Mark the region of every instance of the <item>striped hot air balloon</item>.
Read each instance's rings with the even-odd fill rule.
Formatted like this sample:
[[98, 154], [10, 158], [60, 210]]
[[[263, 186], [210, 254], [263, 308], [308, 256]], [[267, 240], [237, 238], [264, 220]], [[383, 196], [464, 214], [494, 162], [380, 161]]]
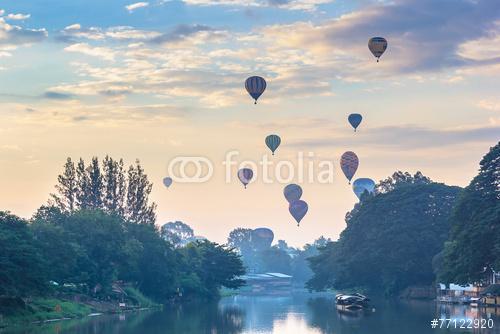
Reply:
[[379, 60], [382, 55], [386, 50], [388, 44], [386, 39], [382, 37], [374, 37], [369, 40], [368, 45], [369, 49], [372, 53], [377, 59], [377, 63]]
[[355, 133], [358, 126], [359, 126], [362, 120], [362, 115], [355, 113], [348, 115], [348, 120], [351, 125], [354, 129]]
[[340, 162], [341, 168], [344, 174], [349, 181], [349, 185], [351, 183], [350, 182], [357, 170], [359, 165], [359, 160], [357, 156], [354, 152], [350, 151], [346, 151], [342, 156]]
[[281, 142], [281, 138], [277, 135], [273, 134], [266, 137], [265, 142], [268, 148], [272, 151], [272, 155], [274, 155], [275, 150], [278, 148]]
[[251, 169], [247, 168], [243, 168], [238, 171], [238, 177], [241, 182], [244, 186], [246, 189], [246, 187], [253, 177], [253, 172]]
[[257, 104], [257, 100], [262, 94], [265, 90], [267, 85], [265, 79], [259, 76], [253, 76], [248, 78], [247, 78], [245, 82], [245, 87], [247, 91], [250, 95], [255, 101], [254, 104]]

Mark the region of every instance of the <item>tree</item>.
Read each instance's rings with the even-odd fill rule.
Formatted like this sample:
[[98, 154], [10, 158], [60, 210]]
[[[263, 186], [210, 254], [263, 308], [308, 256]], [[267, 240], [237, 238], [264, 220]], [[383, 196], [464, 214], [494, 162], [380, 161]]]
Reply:
[[128, 172], [127, 206], [125, 211], [125, 215], [128, 221], [136, 223], [154, 224], [156, 217], [155, 211], [156, 207], [156, 203], [149, 204], [149, 195], [152, 189], [152, 185], [149, 181], [140, 164], [139, 160], [137, 160], [135, 166], [130, 166]]
[[182, 289], [189, 296], [197, 295], [208, 298], [212, 298], [218, 295], [219, 288], [223, 286], [227, 288], [234, 289], [238, 288], [244, 284], [243, 280], [239, 278], [245, 271], [240, 256], [231, 248], [205, 240], [191, 243], [179, 250], [183, 257], [185, 271]]
[[292, 274], [292, 264], [291, 258], [287, 252], [276, 247], [272, 247], [259, 253], [260, 265], [260, 272], [275, 272], [287, 274]]
[[156, 203], [149, 203], [149, 196], [152, 190], [152, 184], [138, 161], [130, 166], [126, 174], [123, 160], [115, 161], [107, 155], [101, 165], [97, 157], [93, 157], [89, 165], [85, 164], [84, 160], [80, 158], [76, 168], [70, 158], [68, 158], [63, 174], [59, 175], [56, 187], [58, 193], [52, 195], [53, 201], [48, 204], [57, 206], [62, 212], [73, 212], [83, 209], [102, 210], [108, 213], [118, 215], [127, 220], [136, 223], [154, 224], [156, 217]]
[[477, 282], [484, 278], [485, 269], [490, 270], [500, 271], [500, 143], [496, 144], [483, 158], [480, 163], [479, 173], [464, 190], [460, 198], [451, 218], [452, 226], [451, 232], [442, 255], [442, 264], [437, 268], [440, 279], [446, 282], [451, 282], [463, 284]]
[[51, 194], [51, 196], [56, 205], [63, 211], [70, 212], [74, 210], [76, 206], [77, 196], [77, 178], [76, 173], [75, 166], [70, 157], [68, 157], [66, 162], [64, 166], [64, 173], [58, 176], [58, 183], [56, 186], [59, 195], [55, 194]]
[[190, 226], [179, 221], [169, 222], [165, 224], [161, 227], [160, 233], [163, 239], [170, 243], [176, 247], [185, 245], [188, 241], [193, 240], [194, 236], [193, 230]]
[[46, 290], [48, 281], [46, 279], [43, 262], [43, 258], [39, 254], [37, 250], [37, 244], [33, 237], [26, 221], [7, 212], [0, 211], [0, 296], [21, 297], [42, 293]]
[[310, 260], [314, 276], [308, 283], [309, 288], [319, 290], [327, 288], [345, 289], [361, 287], [382, 292], [389, 295], [396, 294], [407, 287], [414, 285], [430, 285], [435, 279], [432, 267], [432, 258], [442, 250], [450, 228], [449, 217], [461, 188], [435, 183], [429, 183], [429, 179], [423, 176], [409, 178], [407, 173], [401, 174], [396, 173], [398, 181], [386, 183], [392, 186], [384, 186], [384, 191], [375, 196], [367, 198], [356, 206], [346, 217], [347, 226], [336, 243], [328, 243], [326, 247], [320, 249], [320, 254]]

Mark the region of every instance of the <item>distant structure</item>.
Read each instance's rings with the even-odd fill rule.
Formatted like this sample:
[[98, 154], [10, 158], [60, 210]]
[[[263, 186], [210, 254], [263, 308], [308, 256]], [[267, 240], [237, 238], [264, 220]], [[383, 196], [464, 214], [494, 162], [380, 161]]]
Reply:
[[256, 294], [281, 294], [290, 292], [292, 288], [292, 276], [281, 273], [263, 273], [259, 274], [248, 274], [240, 277], [246, 281], [246, 286], [241, 289], [241, 293]]

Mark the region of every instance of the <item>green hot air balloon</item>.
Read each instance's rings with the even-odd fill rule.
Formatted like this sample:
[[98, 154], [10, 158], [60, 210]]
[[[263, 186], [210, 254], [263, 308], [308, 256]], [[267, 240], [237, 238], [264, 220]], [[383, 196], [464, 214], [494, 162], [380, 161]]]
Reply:
[[281, 138], [277, 135], [273, 134], [266, 137], [265, 142], [268, 148], [272, 151], [272, 155], [274, 155], [274, 153], [281, 143]]

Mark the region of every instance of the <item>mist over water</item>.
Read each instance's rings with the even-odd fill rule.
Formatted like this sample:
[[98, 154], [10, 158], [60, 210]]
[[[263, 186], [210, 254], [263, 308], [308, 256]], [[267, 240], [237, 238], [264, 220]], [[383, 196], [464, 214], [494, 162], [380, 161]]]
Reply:
[[[152, 311], [92, 317], [76, 321], [66, 321], [0, 333], [11, 333], [104, 334], [119, 333], [164, 334], [197, 333], [252, 334], [256, 333], [303, 334], [321, 333], [342, 334], [356, 334], [360, 333], [383, 334], [401, 333], [414, 334], [437, 333], [500, 333], [500, 309], [476, 309], [461, 305], [446, 305], [428, 301], [374, 300], [372, 309], [355, 313], [338, 312], [335, 307], [333, 296], [329, 294], [310, 294], [303, 292], [277, 296], [235, 296], [222, 298], [219, 302], [209, 303], [197, 303], [174, 306], [167, 306], [161, 311]], [[493, 319], [494, 329], [473, 330], [431, 329], [430, 323], [432, 319], [444, 317], [454, 319], [469, 319], [478, 318]]]

